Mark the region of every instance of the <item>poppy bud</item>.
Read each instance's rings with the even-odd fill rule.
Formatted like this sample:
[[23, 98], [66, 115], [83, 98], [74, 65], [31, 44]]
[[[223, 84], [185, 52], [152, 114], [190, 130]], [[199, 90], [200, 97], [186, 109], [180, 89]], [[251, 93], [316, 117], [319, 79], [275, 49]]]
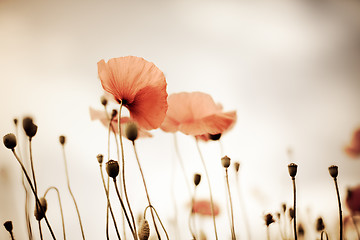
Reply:
[[328, 169], [331, 176], [331, 177], [336, 178], [338, 175], [338, 166], [333, 165], [328, 168]]
[[289, 214], [290, 220], [294, 219], [295, 213], [294, 209], [293, 208], [289, 208]]
[[150, 235], [150, 229], [148, 221], [146, 219], [142, 219], [140, 223], [139, 231], [138, 236], [139, 236], [139, 240], [148, 240]]
[[221, 158], [221, 162], [224, 168], [228, 168], [230, 165], [230, 161], [231, 159], [227, 156], [223, 156], [225, 157]]
[[198, 186], [201, 181], [201, 175], [197, 173], [195, 174], [194, 175], [194, 182], [195, 186]]
[[276, 216], [280, 221], [281, 216], [280, 212], [276, 212]]
[[219, 140], [221, 137], [221, 133], [217, 133], [219, 134], [209, 134], [209, 139], [215, 141]]
[[138, 135], [138, 129], [136, 123], [132, 122], [128, 122], [126, 125], [125, 130], [125, 136], [131, 141], [135, 141], [137, 139]]
[[288, 166], [289, 175], [294, 179], [297, 173], [297, 165], [294, 163], [290, 163]]
[[115, 108], [114, 110], [113, 108], [112, 113], [111, 115], [112, 119], [116, 117], [118, 113], [118, 112]]
[[118, 176], [119, 172], [119, 166], [118, 162], [113, 160], [109, 160], [106, 164], [106, 170], [109, 176], [110, 177], [115, 179]]
[[234, 167], [237, 174], [238, 172], [240, 167], [240, 163], [239, 162], [235, 162], [234, 165]]
[[12, 232], [13, 228], [13, 226], [12, 221], [7, 221], [3, 224], [5, 228], [8, 232]]
[[264, 217], [265, 223], [267, 227], [272, 223], [276, 221], [274, 220], [272, 214], [268, 213], [270, 214], [265, 215]]
[[44, 218], [45, 214], [47, 210], [47, 202], [45, 198], [40, 198], [39, 200], [41, 207], [41, 208], [39, 207], [37, 203], [36, 204], [35, 208], [34, 213], [35, 218], [39, 221], [43, 218]]
[[64, 145], [66, 141], [66, 137], [62, 135], [59, 137], [59, 141], [61, 145]]
[[298, 232], [299, 236], [304, 236], [305, 235], [305, 231], [303, 225], [300, 223], [298, 226]]
[[316, 230], [320, 232], [324, 230], [325, 228], [325, 227], [322, 217], [319, 217], [316, 222]]
[[33, 119], [29, 117], [27, 117], [23, 119], [23, 128], [26, 134], [29, 138], [31, 138], [35, 136], [37, 132], [38, 126], [33, 123]]
[[103, 155], [102, 154], [98, 154], [96, 157], [100, 165], [101, 163], [102, 165], [103, 159]]
[[283, 213], [285, 213], [287, 208], [286, 203], [283, 203], [282, 205], [282, 209]]
[[14, 118], [13, 121], [15, 125], [16, 127], [18, 123], [18, 119], [16, 118]]
[[29, 128], [29, 126], [33, 124], [33, 119], [30, 117], [25, 117], [23, 120], [23, 127], [25, 131], [25, 128]]
[[100, 100], [102, 105], [105, 106], [106, 106], [108, 102], [105, 96], [101, 96]]
[[3, 142], [6, 148], [7, 147], [9, 149], [13, 149], [15, 148], [17, 144], [16, 137], [14, 134], [10, 133], [8, 134], [6, 134], [3, 138]]

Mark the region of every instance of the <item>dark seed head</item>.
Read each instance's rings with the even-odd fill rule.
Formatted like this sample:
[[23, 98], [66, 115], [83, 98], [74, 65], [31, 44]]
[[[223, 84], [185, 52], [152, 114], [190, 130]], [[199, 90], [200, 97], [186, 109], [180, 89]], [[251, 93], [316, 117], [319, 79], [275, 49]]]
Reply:
[[293, 178], [295, 178], [295, 177], [297, 173], [297, 168], [298, 166], [294, 163], [290, 163], [288, 166], [289, 175]]
[[148, 240], [150, 235], [150, 229], [148, 221], [146, 219], [142, 219], [140, 223], [138, 237], [139, 235], [139, 240]]
[[234, 164], [234, 168], [236, 172], [237, 174], [238, 172], [240, 167], [240, 163], [239, 162], [235, 162]]
[[108, 101], [105, 96], [101, 96], [100, 100], [102, 105], [105, 106], [107, 105]]
[[274, 219], [272, 215], [273, 214], [268, 213], [270, 214], [265, 215], [264, 218], [266, 226], [268, 226], [272, 223], [276, 221]]
[[109, 160], [106, 164], [106, 170], [109, 176], [110, 177], [115, 179], [118, 176], [119, 172], [119, 164], [118, 162], [113, 160]]
[[37, 203], [36, 204], [34, 212], [34, 217], [35, 215], [36, 220], [40, 221], [43, 217], [44, 219], [45, 214], [47, 210], [47, 202], [45, 198], [40, 198], [39, 200], [41, 207], [41, 208], [39, 207]]
[[337, 178], [338, 174], [338, 166], [333, 165], [328, 168], [328, 169], [331, 176], [331, 177], [336, 178]]
[[111, 115], [111, 117], [112, 119], [116, 117], [118, 113], [119, 112], [115, 109], [113, 109]]
[[299, 236], [304, 236], [305, 234], [305, 230], [302, 224], [300, 223], [298, 226], [298, 232]]
[[8, 232], [12, 232], [13, 228], [13, 226], [12, 221], [7, 221], [3, 224], [5, 228]]
[[294, 218], [295, 214], [295, 212], [293, 208], [289, 208], [289, 216], [291, 220]]
[[323, 220], [322, 217], [319, 217], [316, 222], [316, 230], [320, 232], [324, 230], [325, 229], [325, 225]]
[[209, 139], [215, 141], [219, 140], [221, 137], [221, 133], [217, 133], [219, 134], [209, 134]]
[[285, 213], [287, 208], [287, 207], [286, 203], [282, 203], [281, 207], [282, 205], [282, 209], [283, 213]]
[[228, 168], [230, 165], [230, 163], [231, 159], [227, 156], [223, 156], [225, 157], [221, 158], [221, 162], [224, 168]]
[[103, 159], [103, 155], [102, 154], [98, 154], [96, 157], [100, 165], [101, 163], [102, 165]]
[[66, 141], [66, 137], [62, 135], [60, 136], [59, 137], [59, 141], [61, 145], [64, 145]]
[[10, 133], [8, 134], [6, 134], [3, 138], [3, 142], [6, 148], [7, 147], [9, 149], [13, 149], [15, 148], [17, 144], [16, 137], [14, 134]]
[[194, 182], [195, 186], [198, 186], [201, 181], [201, 175], [197, 173], [195, 174], [194, 175]]
[[137, 139], [138, 135], [138, 128], [136, 124], [137, 123], [132, 122], [128, 122], [126, 125], [125, 130], [125, 136], [131, 141], [135, 141]]
[[18, 119], [16, 118], [14, 118], [13, 121], [15, 125], [16, 127], [18, 123]]
[[37, 132], [38, 126], [33, 123], [33, 119], [29, 117], [25, 117], [23, 120], [23, 128], [26, 134], [29, 138], [31, 138], [35, 136]]

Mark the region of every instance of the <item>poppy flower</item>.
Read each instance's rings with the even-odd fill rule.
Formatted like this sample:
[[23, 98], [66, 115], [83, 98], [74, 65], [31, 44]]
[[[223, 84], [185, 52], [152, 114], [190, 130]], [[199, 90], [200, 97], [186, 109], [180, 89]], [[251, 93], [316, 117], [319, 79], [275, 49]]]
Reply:
[[344, 148], [344, 150], [347, 154], [349, 156], [355, 158], [360, 156], [360, 129], [357, 129], [353, 134], [352, 139], [349, 145]]
[[185, 134], [190, 135], [217, 134], [221, 133], [230, 128], [233, 124], [236, 118], [236, 111], [227, 112], [223, 112], [221, 105], [215, 103], [210, 95], [200, 92], [190, 92], [192, 93], [183, 92], [170, 95], [168, 98], [168, 110], [165, 119], [161, 126], [161, 129], [166, 132], [174, 132], [179, 131]]
[[[193, 210], [192, 208], [193, 213], [199, 214], [205, 216], [212, 216], [211, 207], [211, 202], [208, 200], [195, 200], [193, 206]], [[219, 215], [220, 211], [220, 207], [215, 203], [214, 204], [214, 216], [215, 216]]]
[[158, 69], [153, 63], [149, 62], [142, 58], [131, 56], [126, 57], [112, 58], [106, 63], [103, 59], [97, 63], [99, 77], [104, 90], [110, 93], [118, 103], [122, 103], [130, 112], [130, 117], [136, 121], [139, 125], [141, 127], [147, 130], [158, 128], [164, 120], [167, 109], [167, 95], [166, 88], [167, 84], [163, 72]]
[[350, 211], [354, 214], [360, 214], [360, 185], [358, 185], [358, 186], [348, 190], [346, 198], [346, 204]]
[[[109, 121], [106, 115], [106, 112], [101, 110], [96, 110], [90, 107], [89, 109], [90, 113], [90, 116], [91, 120], [100, 120], [101, 123], [106, 127], [108, 127]], [[128, 117], [122, 117], [121, 120], [121, 126], [122, 134], [125, 134], [125, 131], [126, 123], [131, 122], [135, 122], [134, 120]], [[116, 115], [112, 120], [111, 124], [112, 126], [111, 130], [117, 134], [118, 134], [118, 115]], [[139, 137], [152, 137], [152, 134], [140, 127], [138, 127], [138, 131]]]

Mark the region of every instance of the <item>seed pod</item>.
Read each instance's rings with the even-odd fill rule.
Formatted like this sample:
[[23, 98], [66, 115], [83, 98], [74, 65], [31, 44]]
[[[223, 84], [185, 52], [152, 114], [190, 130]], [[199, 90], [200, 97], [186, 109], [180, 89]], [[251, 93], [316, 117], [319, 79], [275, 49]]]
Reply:
[[13, 228], [13, 226], [12, 221], [7, 221], [3, 224], [5, 228], [8, 232], [12, 232]]
[[295, 213], [294, 209], [293, 208], [289, 208], [289, 214], [290, 220], [294, 219]]
[[59, 137], [59, 141], [61, 145], [64, 145], [66, 141], [66, 137], [62, 135], [60, 136]]
[[323, 231], [325, 229], [325, 225], [323, 220], [322, 217], [319, 217], [316, 222], [316, 230], [319, 232]]
[[111, 115], [111, 117], [112, 119], [116, 117], [118, 113], [119, 112], [115, 109], [113, 109]]
[[331, 177], [336, 178], [337, 178], [338, 174], [338, 166], [333, 165], [328, 168], [328, 169], [331, 176]]
[[41, 198], [39, 199], [41, 207], [41, 208], [39, 207], [37, 203], [36, 204], [35, 208], [34, 213], [35, 218], [39, 221], [43, 218], [44, 218], [45, 214], [47, 210], [47, 202], [45, 198]]
[[286, 203], [282, 203], [282, 209], [283, 213], [285, 213], [287, 208], [287, 207]]
[[8, 134], [6, 134], [3, 138], [3, 142], [6, 148], [10, 149], [14, 149], [15, 148], [17, 144], [16, 137], [14, 134], [10, 133]]
[[215, 141], [219, 140], [221, 137], [221, 133], [217, 133], [219, 134], [209, 134], [209, 139]]
[[96, 157], [100, 165], [101, 163], [102, 165], [103, 159], [103, 155], [102, 154], [98, 154]]
[[125, 130], [125, 136], [131, 141], [135, 141], [137, 139], [138, 135], [138, 129], [136, 123], [132, 122], [128, 122], [126, 125]]
[[194, 182], [195, 186], [198, 186], [201, 181], [201, 175], [197, 173], [195, 174], [194, 175]]
[[109, 160], [106, 164], [106, 170], [109, 176], [110, 177], [115, 179], [118, 176], [119, 172], [119, 164], [118, 162], [113, 160]]
[[305, 234], [305, 230], [302, 224], [300, 223], [298, 226], [298, 232], [299, 236], [304, 236]]
[[231, 159], [227, 156], [223, 156], [225, 157], [221, 158], [221, 162], [224, 168], [228, 168], [230, 165], [230, 161]]
[[295, 177], [297, 173], [297, 165], [294, 163], [290, 163], [288, 166], [289, 175], [293, 178], [295, 178]]
[[105, 96], [101, 96], [100, 100], [102, 105], [105, 106], [107, 105], [108, 101]]
[[268, 213], [270, 214], [265, 215], [264, 218], [266, 226], [268, 226], [272, 223], [276, 221], [274, 220], [272, 214]]
[[236, 172], [237, 174], [238, 172], [240, 167], [240, 163], [239, 162], [235, 162], [234, 164], [234, 168]]
[[29, 117], [27, 117], [23, 119], [23, 128], [26, 134], [29, 138], [31, 138], [35, 136], [37, 132], [38, 126], [33, 123], [33, 119]]
[[142, 219], [140, 223], [139, 231], [138, 236], [139, 236], [139, 240], [148, 240], [150, 235], [150, 228], [147, 220], [146, 219]]

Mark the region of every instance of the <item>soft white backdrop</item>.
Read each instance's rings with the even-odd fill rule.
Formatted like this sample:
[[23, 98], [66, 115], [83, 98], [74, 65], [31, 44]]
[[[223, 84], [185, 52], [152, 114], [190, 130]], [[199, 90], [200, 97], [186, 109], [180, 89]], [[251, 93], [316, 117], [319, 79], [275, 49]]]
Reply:
[[[79, 206], [88, 239], [105, 239], [105, 200], [96, 161], [97, 153], [107, 153], [106, 130], [99, 122], [91, 122], [88, 113], [90, 106], [101, 109], [99, 98], [103, 92], [97, 76], [97, 62], [101, 59], [130, 55], [140, 56], [154, 63], [166, 74], [169, 94], [182, 91], [201, 91], [211, 94], [216, 102], [221, 102], [226, 110], [237, 110], [238, 120], [234, 129], [222, 138], [226, 155], [241, 162], [242, 190], [248, 209], [253, 238], [258, 239], [265, 238], [264, 213], [278, 211], [282, 202], [292, 203], [292, 187], [287, 171], [288, 158], [285, 151], [289, 146], [294, 150], [293, 160], [299, 165], [298, 174], [299, 221], [306, 225], [309, 238], [316, 238], [311, 234], [315, 218], [322, 215], [329, 226], [336, 226], [337, 210], [335, 190], [327, 169], [332, 163], [340, 167], [339, 179], [341, 195], [345, 197], [346, 187], [359, 184], [360, 161], [349, 159], [342, 151], [343, 146], [349, 141], [352, 133], [360, 124], [360, 82], [359, 77], [360, 49], [360, 4], [354, 1], [199, 1], [45, 1], [1, 0], [0, 5], [0, 113], [0, 136], [14, 131], [12, 118], [32, 115], [40, 129], [33, 141], [34, 159], [40, 193], [53, 184], [60, 189], [64, 206], [68, 239], [81, 239], [76, 216], [67, 187], [58, 136], [62, 133], [68, 137], [67, 152], [71, 185]], [[149, 192], [173, 239], [176, 233], [171, 224], [174, 215], [170, 184], [173, 164], [176, 160], [172, 135], [155, 130], [152, 139], [139, 140], [138, 147], [140, 157], [149, 186]], [[20, 168], [11, 154], [5, 147], [0, 147], [0, 221], [13, 220], [17, 239], [26, 238], [23, 210], [24, 193], [21, 184]], [[216, 199], [221, 205], [222, 213], [217, 222], [222, 240], [230, 236], [225, 205], [223, 173], [221, 168], [219, 147], [215, 142], [201, 145], [209, 167]], [[131, 146], [126, 142], [127, 172], [129, 194], [137, 213], [141, 212], [146, 201]], [[178, 165], [174, 192], [179, 212], [179, 239], [190, 239], [187, 229], [188, 197]], [[203, 172], [193, 139], [178, 133], [180, 147], [188, 173]], [[50, 192], [48, 215], [57, 236], [61, 237], [61, 226], [55, 194]], [[237, 216], [235, 220], [239, 237], [245, 238], [244, 226], [236, 204]], [[210, 219], [204, 219], [204, 229], [212, 240], [213, 236]], [[206, 181], [204, 177], [198, 196], [207, 197]], [[2, 227], [0, 238], [7, 239], [8, 235]], [[277, 237], [277, 227], [272, 227], [273, 236]], [[328, 229], [335, 239], [337, 230]], [[44, 226], [45, 240], [50, 238]]]

